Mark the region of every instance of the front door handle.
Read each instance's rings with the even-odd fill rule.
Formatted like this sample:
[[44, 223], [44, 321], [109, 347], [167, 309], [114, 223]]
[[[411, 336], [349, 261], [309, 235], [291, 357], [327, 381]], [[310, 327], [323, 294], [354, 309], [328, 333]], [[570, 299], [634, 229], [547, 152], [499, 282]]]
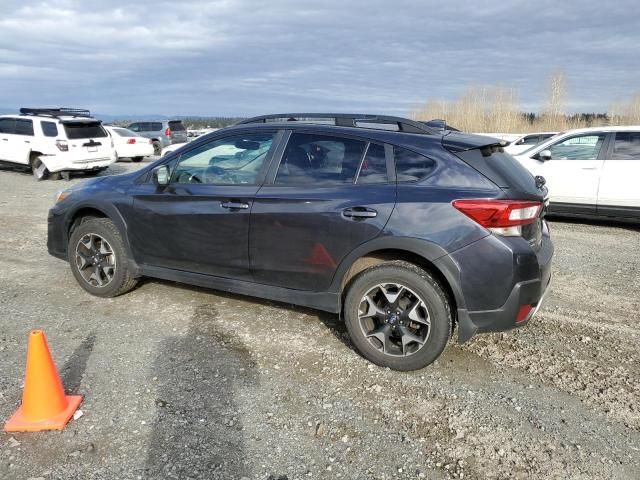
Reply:
[[230, 209], [248, 209], [249, 205], [246, 203], [238, 202], [228, 201], [226, 202], [222, 202], [221, 205], [223, 208]]
[[595, 170], [598, 168], [596, 167], [581, 167], [582, 170]]
[[369, 208], [363, 207], [354, 207], [345, 209], [342, 212], [345, 217], [354, 218], [375, 218], [377, 215], [377, 211]]

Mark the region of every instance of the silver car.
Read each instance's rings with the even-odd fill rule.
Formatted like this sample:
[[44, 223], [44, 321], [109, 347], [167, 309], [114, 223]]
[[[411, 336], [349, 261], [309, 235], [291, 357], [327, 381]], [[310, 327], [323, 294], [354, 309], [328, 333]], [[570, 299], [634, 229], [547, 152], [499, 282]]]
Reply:
[[164, 147], [173, 144], [184, 143], [188, 141], [187, 135], [187, 131], [181, 120], [163, 120], [161, 121], [153, 121], [137, 122], [130, 124], [127, 128], [132, 131], [137, 133], [141, 136], [151, 139], [154, 147], [154, 155], [160, 155]]

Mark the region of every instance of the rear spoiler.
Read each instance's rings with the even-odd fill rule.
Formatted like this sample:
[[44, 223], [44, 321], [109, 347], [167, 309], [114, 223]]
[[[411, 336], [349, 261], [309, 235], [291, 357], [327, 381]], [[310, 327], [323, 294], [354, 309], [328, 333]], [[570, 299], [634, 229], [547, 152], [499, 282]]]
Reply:
[[480, 135], [467, 134], [454, 132], [447, 132], [442, 138], [442, 143], [443, 147], [452, 152], [458, 152], [476, 149], [484, 149], [503, 148], [509, 144], [509, 142], [496, 138]]

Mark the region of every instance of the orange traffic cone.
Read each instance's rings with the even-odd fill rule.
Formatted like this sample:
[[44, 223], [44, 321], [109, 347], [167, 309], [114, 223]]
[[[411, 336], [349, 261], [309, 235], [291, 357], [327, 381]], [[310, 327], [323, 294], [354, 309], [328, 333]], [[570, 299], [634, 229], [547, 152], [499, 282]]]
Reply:
[[82, 396], [65, 396], [63, 386], [50, 353], [44, 332], [40, 330], [32, 330], [29, 336], [25, 381], [21, 406], [7, 422], [4, 428], [6, 432], [16, 432], [50, 430], [59, 430], [63, 429], [81, 402]]

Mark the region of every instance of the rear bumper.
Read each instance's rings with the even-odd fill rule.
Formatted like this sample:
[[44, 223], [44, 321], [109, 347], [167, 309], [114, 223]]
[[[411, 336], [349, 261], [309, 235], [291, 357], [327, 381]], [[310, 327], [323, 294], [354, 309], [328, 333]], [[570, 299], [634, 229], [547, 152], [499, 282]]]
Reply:
[[73, 159], [69, 159], [51, 156], [41, 157], [42, 161], [50, 172], [75, 171], [90, 171], [105, 168], [112, 164], [117, 160], [114, 154], [109, 156], [94, 158], [88, 158], [84, 159], [80, 158]]
[[477, 333], [504, 331], [525, 325], [532, 319], [539, 309], [551, 283], [551, 262], [555, 250], [548, 231], [544, 232], [541, 249], [536, 253], [526, 241], [520, 238], [500, 238], [489, 236], [436, 261], [436, 265], [444, 274], [452, 288], [457, 303], [458, 331], [459, 342], [465, 342]]

